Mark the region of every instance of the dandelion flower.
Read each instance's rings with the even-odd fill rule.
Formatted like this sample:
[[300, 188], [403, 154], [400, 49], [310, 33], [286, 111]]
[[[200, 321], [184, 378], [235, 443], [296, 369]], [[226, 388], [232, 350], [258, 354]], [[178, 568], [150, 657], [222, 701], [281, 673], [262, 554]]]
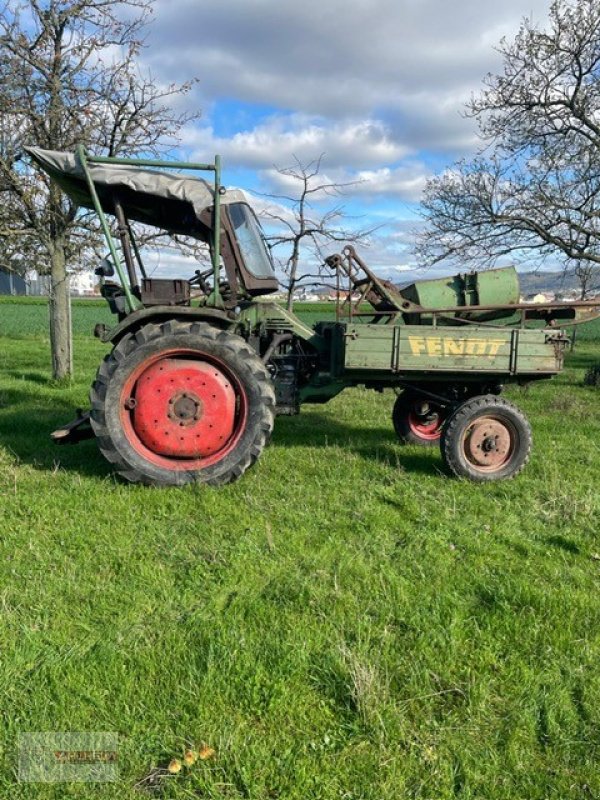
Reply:
[[168, 770], [170, 774], [175, 774], [179, 773], [182, 767], [181, 761], [175, 758], [170, 761], [168, 766]]
[[206, 760], [212, 758], [215, 754], [215, 750], [207, 745], [203, 744], [198, 751], [198, 755], [201, 760]]

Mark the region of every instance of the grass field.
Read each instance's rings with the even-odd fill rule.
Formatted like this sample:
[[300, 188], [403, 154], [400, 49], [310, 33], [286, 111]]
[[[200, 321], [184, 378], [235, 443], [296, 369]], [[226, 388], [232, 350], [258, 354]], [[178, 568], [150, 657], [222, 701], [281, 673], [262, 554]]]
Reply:
[[[118, 482], [91, 442], [63, 449], [51, 446], [47, 434], [87, 401], [87, 390], [105, 347], [87, 334], [95, 321], [106, 321], [104, 308], [74, 305], [76, 380], [66, 388], [50, 381], [45, 305], [0, 303], [0, 571], [0, 685], [3, 714], [0, 796], [8, 798], [141, 798], [138, 783], [193, 743], [213, 746], [217, 755], [158, 783], [157, 796], [168, 798], [232, 798], [314, 800], [600, 799], [600, 494], [600, 392], [581, 385], [585, 366], [600, 359], [600, 326], [590, 326], [559, 379], [508, 395], [528, 413], [534, 430], [534, 455], [524, 473], [513, 481], [480, 487], [444, 475], [439, 454], [397, 444], [389, 421], [393, 396], [349, 390], [324, 407], [306, 407], [298, 418], [278, 418], [272, 445], [239, 483], [223, 488], [149, 489]], [[48, 730], [118, 732], [120, 780], [115, 784], [27, 784], [17, 781], [17, 739], [20, 732]]]

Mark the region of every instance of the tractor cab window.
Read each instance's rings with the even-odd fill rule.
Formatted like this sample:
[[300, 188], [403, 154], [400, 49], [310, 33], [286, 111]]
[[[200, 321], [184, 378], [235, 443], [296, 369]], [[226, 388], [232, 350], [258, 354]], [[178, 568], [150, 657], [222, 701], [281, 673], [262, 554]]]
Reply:
[[260, 227], [255, 215], [248, 205], [241, 203], [233, 203], [228, 206], [230, 218], [235, 232], [238, 245], [244, 259], [246, 267], [254, 277], [261, 279], [272, 278], [274, 274], [272, 262], [264, 241]]

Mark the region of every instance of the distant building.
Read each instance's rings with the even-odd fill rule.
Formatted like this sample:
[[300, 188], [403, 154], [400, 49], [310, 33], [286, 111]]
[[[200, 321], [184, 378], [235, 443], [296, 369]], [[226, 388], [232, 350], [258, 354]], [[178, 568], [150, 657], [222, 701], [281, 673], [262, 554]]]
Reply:
[[98, 278], [92, 271], [80, 271], [82, 272], [70, 273], [70, 287], [72, 295], [91, 295], [98, 294]]
[[554, 293], [549, 292], [545, 293], [541, 292], [529, 295], [526, 295], [525, 302], [529, 303], [540, 304], [551, 303], [555, 301], [555, 297]]
[[27, 288], [27, 284], [24, 278], [14, 273], [0, 270], [0, 295], [25, 295], [28, 293]]
[[555, 296], [556, 300], [561, 302], [578, 301], [580, 298], [580, 292], [573, 290], [569, 290], [562, 292], [557, 292]]
[[341, 290], [338, 292], [335, 290], [331, 290], [328, 295], [327, 299], [330, 301], [335, 302], [336, 300], [358, 302], [361, 298], [360, 292], [349, 292], [345, 290]]
[[[70, 291], [71, 295], [80, 296], [94, 296], [98, 295], [98, 278], [90, 271], [83, 271], [69, 273]], [[31, 270], [26, 277], [26, 281], [28, 289], [27, 293], [36, 296], [47, 296], [50, 294], [51, 282], [50, 276], [46, 274], [40, 275], [36, 270]]]
[[50, 275], [41, 275], [35, 270], [30, 270], [25, 277], [28, 289], [28, 294], [35, 296], [50, 296]]

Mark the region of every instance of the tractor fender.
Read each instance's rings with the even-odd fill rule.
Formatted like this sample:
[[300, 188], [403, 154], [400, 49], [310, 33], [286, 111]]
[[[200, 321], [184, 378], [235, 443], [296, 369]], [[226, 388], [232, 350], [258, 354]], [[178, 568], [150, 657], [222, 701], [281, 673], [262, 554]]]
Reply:
[[236, 312], [212, 308], [180, 306], [155, 306], [148, 308], [143, 308], [129, 314], [115, 326], [110, 328], [100, 323], [94, 328], [94, 336], [104, 342], [118, 343], [125, 334], [136, 330], [150, 322], [161, 322], [167, 319], [186, 321], [202, 321], [224, 330], [229, 330], [239, 324], [240, 318]]

